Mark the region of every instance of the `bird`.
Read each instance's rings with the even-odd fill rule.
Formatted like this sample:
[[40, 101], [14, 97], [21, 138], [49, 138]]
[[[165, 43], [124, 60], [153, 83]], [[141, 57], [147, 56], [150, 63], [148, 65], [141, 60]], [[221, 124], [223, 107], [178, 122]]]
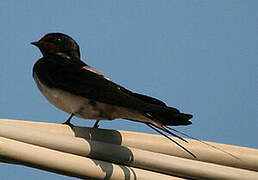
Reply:
[[168, 126], [183, 126], [193, 124], [190, 120], [193, 116], [190, 114], [180, 112], [178, 109], [169, 106], [159, 99], [145, 95], [133, 92], [107, 78], [99, 71], [91, 67], [81, 60], [80, 53], [80, 47], [74, 39], [68, 35], [61, 33], [48, 33], [39, 40], [30, 43], [40, 49], [43, 57], [36, 61], [33, 67], [33, 77], [38, 88], [50, 103], [67, 113], [70, 114], [68, 119], [63, 123], [73, 127], [71, 120], [73, 116], [86, 119], [96, 120], [93, 128], [98, 128], [100, 119], [101, 120], [127, 119], [145, 124], [157, 132], [163, 135], [175, 143], [190, 154], [195, 157], [195, 155], [179, 143], [166, 134], [167, 133], [187, 142], [185, 139], [172, 132], [173, 129]]

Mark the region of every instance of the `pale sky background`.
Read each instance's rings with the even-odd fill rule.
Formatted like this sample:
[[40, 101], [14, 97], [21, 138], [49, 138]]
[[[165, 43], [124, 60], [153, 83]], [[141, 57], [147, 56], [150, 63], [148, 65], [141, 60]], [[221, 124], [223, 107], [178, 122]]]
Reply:
[[[0, 2], [0, 44], [1, 49], [0, 68], [0, 118], [21, 119], [25, 120], [61, 123], [67, 118], [67, 114], [53, 107], [38, 91], [31, 76], [33, 64], [41, 57], [39, 50], [32, 46], [29, 42], [37, 40], [47, 33], [52, 32], [62, 32], [70, 35], [78, 42], [81, 48], [82, 59], [88, 64], [100, 70], [114, 81], [134, 91], [156, 97], [177, 108], [184, 112], [192, 113], [194, 117], [190, 126], [176, 128], [190, 135], [204, 140], [249, 147], [258, 148], [257, 134], [258, 124], [258, 13], [258, 1], [223, 0], [215, 1], [157, 0], [139, 0], [121, 1], [117, 0], [99, 1], [79, 0], [75, 1], [61, 0], [47, 0], [43, 1], [35, 0], [10, 0]], [[0, 163], [0, 169], [1, 179], [24, 179], [28, 180], [41, 179], [62, 180], [72, 178], [26, 167]], [[155, 133], [145, 125], [124, 120], [116, 120], [112, 122], [100, 122], [101, 128], [116, 129], [151, 133]], [[73, 124], [85, 126], [92, 126], [94, 122], [77, 118], [73, 118]]]

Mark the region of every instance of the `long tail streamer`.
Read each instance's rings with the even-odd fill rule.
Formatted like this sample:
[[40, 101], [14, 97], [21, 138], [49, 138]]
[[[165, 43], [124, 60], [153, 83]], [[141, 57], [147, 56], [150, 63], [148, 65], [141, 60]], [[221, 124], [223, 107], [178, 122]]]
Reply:
[[[171, 141], [173, 142], [188, 153], [192, 156], [192, 157], [197, 158], [196, 155], [195, 155], [190, 151], [176, 141], [174, 140], [170, 137], [165, 134], [160, 130], [159, 129], [159, 128], [155, 126], [155, 128], [152, 124], [146, 123], [147, 127], [148, 126], [155, 131], [167, 138]], [[164, 132], [170, 133], [169, 134], [174, 136], [186, 142], [187, 142], [186, 140], [169, 131], [168, 130]]]

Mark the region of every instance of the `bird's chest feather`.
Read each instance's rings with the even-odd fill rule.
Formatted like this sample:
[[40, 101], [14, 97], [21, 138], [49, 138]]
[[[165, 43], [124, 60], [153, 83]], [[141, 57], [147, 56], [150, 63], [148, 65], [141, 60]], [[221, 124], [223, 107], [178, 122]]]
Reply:
[[[77, 96], [65, 91], [59, 89], [51, 88], [50, 88], [45, 85], [38, 79], [36, 75], [34, 75], [34, 78], [37, 85], [39, 89], [42, 93], [48, 100], [50, 102], [55, 106], [60, 109], [70, 114], [72, 113], [79, 117], [90, 119], [113, 119], [112, 114], [111, 116], [112, 112], [113, 109], [109, 107], [109, 108], [105, 106], [101, 103], [96, 102], [83, 97]], [[111, 111], [106, 111], [109, 110]]]

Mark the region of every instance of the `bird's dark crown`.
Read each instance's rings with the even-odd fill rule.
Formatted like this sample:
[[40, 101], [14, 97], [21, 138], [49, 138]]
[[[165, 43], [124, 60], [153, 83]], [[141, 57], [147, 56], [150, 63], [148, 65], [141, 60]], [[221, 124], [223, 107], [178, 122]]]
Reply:
[[48, 33], [38, 41], [37, 42], [33, 42], [32, 44], [38, 47], [44, 56], [47, 56], [53, 54], [61, 54], [70, 57], [80, 58], [80, 51], [79, 46], [74, 39], [67, 35], [62, 33]]

